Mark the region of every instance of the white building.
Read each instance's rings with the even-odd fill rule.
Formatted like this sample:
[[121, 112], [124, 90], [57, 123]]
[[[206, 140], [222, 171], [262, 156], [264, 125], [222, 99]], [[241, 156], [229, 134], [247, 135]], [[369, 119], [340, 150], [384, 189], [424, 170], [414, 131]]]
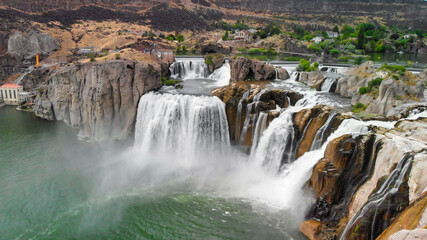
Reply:
[[327, 30], [327, 34], [329, 38], [336, 38], [340, 35], [339, 34], [338, 32], [328, 31]]
[[23, 87], [19, 85], [15, 84], [5, 84], [0, 87], [0, 98], [3, 99], [3, 100], [5, 104], [14, 105], [18, 105], [20, 101], [19, 97], [19, 93], [23, 92]]
[[316, 36], [318, 37], [314, 37], [311, 41], [316, 42], [314, 43], [319, 43], [323, 41], [325, 39], [322, 37]]

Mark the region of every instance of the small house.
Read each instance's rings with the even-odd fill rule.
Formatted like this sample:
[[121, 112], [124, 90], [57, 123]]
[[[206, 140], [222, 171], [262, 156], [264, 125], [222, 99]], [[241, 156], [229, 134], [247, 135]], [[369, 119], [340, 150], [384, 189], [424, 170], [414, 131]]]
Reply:
[[251, 35], [249, 31], [243, 30], [245, 31], [241, 31], [236, 34], [235, 35], [234, 39], [237, 40], [242, 40], [247, 41], [249, 40]]
[[314, 37], [311, 41], [317, 43], [319, 43], [323, 41], [325, 39], [323, 37], [317, 36], [318, 37]]
[[10, 105], [18, 105], [19, 103], [20, 98], [19, 97], [19, 93], [23, 92], [23, 86], [15, 84], [5, 84], [0, 87], [0, 98], [3, 99], [4, 103]]
[[340, 35], [339, 34], [338, 32], [328, 31], [326, 32], [329, 38], [336, 38]]
[[407, 39], [414, 38], [415, 39], [419, 36], [416, 34], [406, 34], [408, 35], [403, 35], [405, 36], [402, 38]]

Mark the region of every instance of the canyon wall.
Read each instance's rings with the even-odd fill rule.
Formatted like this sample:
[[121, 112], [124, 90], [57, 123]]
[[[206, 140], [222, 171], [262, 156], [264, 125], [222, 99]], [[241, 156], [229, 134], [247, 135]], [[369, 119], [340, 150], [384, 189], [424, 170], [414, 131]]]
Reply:
[[130, 61], [110, 61], [105, 63], [93, 63], [77, 64], [57, 69], [51, 74], [46, 87], [41, 89], [35, 103], [35, 114], [42, 119], [62, 121], [69, 125], [80, 129], [79, 137], [86, 140], [103, 141], [127, 140], [133, 136], [138, 103], [141, 96], [148, 91], [161, 87], [161, 66], [153, 63], [137, 63]]

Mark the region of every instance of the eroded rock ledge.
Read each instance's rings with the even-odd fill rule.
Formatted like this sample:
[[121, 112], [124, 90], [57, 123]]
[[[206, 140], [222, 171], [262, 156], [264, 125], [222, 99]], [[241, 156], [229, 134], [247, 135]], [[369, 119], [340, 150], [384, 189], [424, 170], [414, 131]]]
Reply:
[[416, 120], [404, 120], [397, 123], [394, 129], [388, 130], [381, 128], [377, 128], [369, 134], [356, 136], [345, 135], [330, 142], [325, 152], [324, 158], [320, 160], [314, 168], [308, 187], [314, 191], [315, 201], [306, 221], [301, 224], [300, 229], [309, 239], [338, 239], [342, 237], [346, 239], [396, 239], [416, 239], [427, 235], [424, 228], [427, 224], [425, 215], [427, 215], [426, 206], [427, 180], [424, 176], [427, 163], [427, 141], [426, 137], [427, 127], [427, 118]]
[[141, 96], [148, 91], [161, 87], [161, 70], [160, 65], [153, 63], [138, 63], [131, 61], [122, 60], [114, 61], [79, 64], [60, 68], [52, 73], [45, 88], [41, 90], [35, 102], [35, 115], [44, 119], [62, 121], [71, 126], [80, 128], [79, 137], [88, 140], [92, 140], [101, 142], [105, 141], [126, 140], [133, 135], [138, 103]]

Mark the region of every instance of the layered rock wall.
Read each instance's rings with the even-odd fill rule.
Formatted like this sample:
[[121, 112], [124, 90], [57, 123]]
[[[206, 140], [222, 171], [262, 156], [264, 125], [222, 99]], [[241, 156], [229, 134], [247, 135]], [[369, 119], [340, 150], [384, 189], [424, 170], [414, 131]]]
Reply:
[[161, 87], [161, 71], [160, 66], [149, 63], [137, 63], [130, 61], [111, 61], [104, 63], [94, 63], [78, 64], [57, 69], [50, 77], [44, 91], [36, 97], [35, 114], [43, 119], [62, 121], [71, 126], [80, 128], [79, 136], [84, 139], [98, 141], [125, 140], [132, 137], [139, 99], [142, 95], [148, 91]]

